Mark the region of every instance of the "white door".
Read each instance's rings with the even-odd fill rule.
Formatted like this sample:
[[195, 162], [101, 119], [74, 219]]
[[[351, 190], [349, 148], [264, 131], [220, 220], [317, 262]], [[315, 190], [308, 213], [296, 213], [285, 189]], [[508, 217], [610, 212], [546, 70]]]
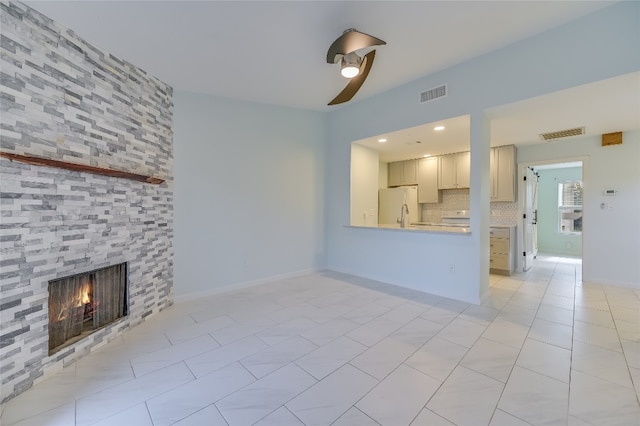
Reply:
[[523, 271], [529, 270], [533, 265], [533, 261], [537, 253], [537, 231], [536, 227], [537, 217], [537, 198], [538, 176], [531, 167], [527, 167], [524, 176], [524, 207], [523, 230], [523, 245], [524, 249], [523, 256]]

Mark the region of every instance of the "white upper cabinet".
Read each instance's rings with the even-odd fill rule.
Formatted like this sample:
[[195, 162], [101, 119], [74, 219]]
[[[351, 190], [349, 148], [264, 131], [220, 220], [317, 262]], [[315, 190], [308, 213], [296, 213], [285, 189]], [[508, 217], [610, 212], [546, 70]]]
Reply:
[[470, 188], [470, 151], [453, 154], [449, 154], [438, 157], [440, 162], [439, 167], [439, 189], [449, 189]]
[[491, 149], [490, 164], [491, 190], [491, 201], [510, 202], [516, 201], [516, 150], [514, 145], [508, 145]]
[[418, 203], [440, 203], [440, 192], [438, 188], [438, 157], [430, 157], [418, 160]]
[[406, 185], [416, 185], [418, 182], [418, 160], [406, 160], [404, 161], [392, 162], [388, 164], [388, 186], [390, 187]]

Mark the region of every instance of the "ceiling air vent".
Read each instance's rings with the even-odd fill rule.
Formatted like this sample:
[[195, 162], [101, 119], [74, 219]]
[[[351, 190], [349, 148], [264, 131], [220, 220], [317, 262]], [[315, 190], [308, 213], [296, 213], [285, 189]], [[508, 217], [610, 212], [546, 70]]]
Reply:
[[448, 85], [444, 84], [439, 86], [426, 90], [420, 93], [420, 103], [423, 103], [427, 102], [432, 101], [438, 98], [445, 97], [447, 94], [447, 86]]
[[558, 139], [568, 137], [583, 135], [585, 134], [585, 126], [580, 127], [551, 132], [539, 134], [540, 138], [545, 141]]

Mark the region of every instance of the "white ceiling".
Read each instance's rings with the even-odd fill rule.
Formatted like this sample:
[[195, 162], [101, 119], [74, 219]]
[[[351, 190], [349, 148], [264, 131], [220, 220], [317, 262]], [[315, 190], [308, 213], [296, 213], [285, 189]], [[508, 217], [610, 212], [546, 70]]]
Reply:
[[[26, 1], [28, 5], [70, 28], [86, 40], [144, 69], [177, 89], [281, 106], [326, 111], [341, 107], [326, 105], [347, 83], [340, 75], [338, 66], [325, 61], [327, 48], [347, 28], [355, 28], [385, 40], [388, 45], [378, 47], [375, 63], [367, 81], [351, 102], [355, 102], [547, 30], [615, 3], [610, 1], [174, 1]], [[542, 143], [539, 133], [584, 126], [588, 136], [615, 131], [640, 129], [640, 72], [492, 109], [488, 113], [492, 119], [492, 145]], [[362, 142], [383, 151], [381, 159], [388, 161], [467, 150], [469, 145], [469, 117], [458, 117], [442, 122], [448, 129], [437, 134], [433, 132], [434, 123], [385, 135], [390, 140], [382, 149], [376, 137]]]
[[316, 110], [331, 110], [326, 105], [347, 83], [339, 74], [339, 66], [325, 63], [328, 46], [346, 29], [354, 28], [385, 40], [389, 44], [377, 48], [375, 63], [367, 81], [353, 100], [357, 101], [550, 29], [614, 3], [609, 1], [230, 1], [26, 1], [28, 5], [70, 28], [85, 39], [142, 68], [177, 89], [269, 104]]
[[[640, 130], [640, 72], [628, 74], [498, 107], [485, 111], [491, 119], [491, 146], [514, 144], [518, 146], [536, 144], [550, 144], [556, 141], [542, 141], [539, 134], [578, 127], [585, 127], [585, 136], [575, 136], [558, 140], [577, 140], [613, 132]], [[421, 157], [425, 154], [436, 155], [469, 150], [470, 138], [470, 121], [468, 116], [461, 116], [382, 135], [378, 135], [358, 141], [357, 143], [380, 152], [381, 161], [389, 162]], [[445, 130], [438, 132], [434, 130], [434, 126], [445, 125]], [[378, 143], [379, 138], [387, 139], [386, 143]]]

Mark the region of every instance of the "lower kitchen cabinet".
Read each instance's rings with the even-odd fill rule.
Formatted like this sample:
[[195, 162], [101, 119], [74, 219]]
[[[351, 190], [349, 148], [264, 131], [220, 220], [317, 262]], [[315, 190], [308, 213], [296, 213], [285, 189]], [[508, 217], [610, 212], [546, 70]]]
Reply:
[[506, 275], [510, 275], [515, 270], [516, 246], [515, 232], [516, 227], [490, 227], [490, 273]]

